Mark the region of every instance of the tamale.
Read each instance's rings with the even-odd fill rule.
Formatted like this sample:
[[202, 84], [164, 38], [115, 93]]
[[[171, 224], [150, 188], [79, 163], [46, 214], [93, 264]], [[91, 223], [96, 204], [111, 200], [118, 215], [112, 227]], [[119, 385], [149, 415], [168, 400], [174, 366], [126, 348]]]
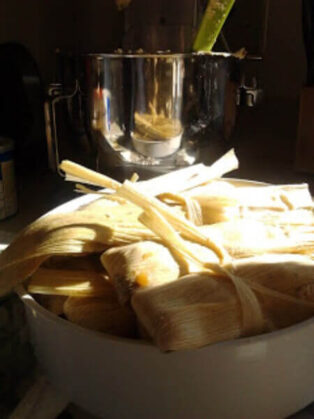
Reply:
[[54, 295], [37, 295], [34, 297], [37, 302], [45, 308], [58, 316], [62, 315], [64, 312], [64, 304], [67, 298], [66, 296]]
[[159, 348], [163, 351], [197, 348], [218, 341], [236, 338], [241, 335], [241, 315], [240, 308], [233, 286], [230, 282], [203, 274], [204, 275], [190, 275], [168, 284], [156, 287], [138, 290], [133, 294], [131, 304], [140, 322]]
[[246, 259], [240, 259], [233, 262], [233, 268], [236, 275], [244, 280], [257, 293], [265, 315], [273, 328], [280, 328], [285, 327], [306, 319], [314, 315], [314, 300], [312, 303], [306, 291], [313, 282], [313, 277], [314, 261], [305, 256], [292, 254], [287, 255], [269, 254]]
[[163, 216], [163, 215], [154, 209], [147, 209], [140, 217], [140, 221], [151, 229], [155, 234], [159, 236], [162, 240], [169, 248], [179, 264], [182, 275], [192, 272], [208, 271], [213, 272], [220, 273], [221, 269], [219, 264], [219, 260], [216, 254], [209, 248], [183, 239]]
[[48, 259], [42, 264], [42, 268], [48, 269], [67, 270], [73, 270], [88, 271], [99, 272], [103, 273], [104, 270], [99, 258], [100, 255], [96, 253], [85, 255], [84, 256], [76, 255], [72, 256], [72, 255], [53, 256]]
[[288, 254], [265, 254], [253, 257], [235, 260], [233, 266], [235, 274], [242, 278], [251, 280], [261, 285], [284, 293], [292, 296], [297, 297], [300, 288], [306, 285], [313, 283], [314, 279], [314, 260], [304, 255]]
[[118, 294], [119, 300], [122, 304], [126, 303], [129, 299], [134, 288], [160, 285], [164, 283], [176, 280], [179, 276], [180, 272], [179, 267], [172, 255], [166, 247], [157, 243], [146, 241], [133, 244], [112, 248], [104, 252], [101, 256], [101, 261], [114, 285]]
[[303, 299], [314, 303], [314, 281], [311, 282], [300, 287], [298, 291], [298, 296]]
[[131, 243], [151, 238], [153, 234], [146, 228], [135, 229], [132, 225], [127, 226], [125, 220], [122, 225], [113, 221], [103, 212], [78, 211], [71, 213], [50, 215], [37, 220], [22, 231], [10, 245], [0, 255], [0, 295], [4, 295], [12, 290], [14, 286], [20, 283], [33, 274], [42, 263], [52, 256], [64, 256], [85, 255], [93, 253], [100, 253], [109, 247]]
[[81, 326], [94, 330], [119, 336], [130, 337], [135, 337], [136, 333], [136, 319], [134, 314], [130, 308], [121, 306], [118, 302], [117, 299], [112, 296], [110, 298], [92, 297], [69, 297], [64, 304], [64, 312], [68, 320]]
[[93, 271], [77, 270], [70, 270], [52, 269], [40, 268], [32, 275], [27, 284], [27, 288], [30, 293], [39, 294], [57, 295], [83, 297], [105, 296], [114, 292], [110, 283], [103, 273]]
[[242, 275], [242, 270], [234, 268], [238, 278], [249, 284], [256, 294], [263, 318], [259, 325], [259, 331], [256, 327], [250, 331], [245, 324], [244, 314], [246, 301], [240, 298], [234, 283], [229, 278], [217, 277], [206, 274], [196, 274], [182, 277], [177, 281], [158, 287], [137, 290], [132, 297], [132, 306], [141, 324], [159, 348], [163, 351], [195, 348], [219, 341], [232, 339], [242, 336], [250, 336], [288, 326], [309, 318], [314, 315], [314, 303], [310, 303], [260, 284], [248, 275]]
[[208, 235], [213, 238], [223, 246], [233, 258], [247, 257], [268, 252], [271, 253], [306, 253], [308, 254], [314, 250], [314, 236], [311, 229], [305, 231], [301, 229], [288, 227], [270, 225], [254, 220], [236, 220], [198, 227], [203, 234]]

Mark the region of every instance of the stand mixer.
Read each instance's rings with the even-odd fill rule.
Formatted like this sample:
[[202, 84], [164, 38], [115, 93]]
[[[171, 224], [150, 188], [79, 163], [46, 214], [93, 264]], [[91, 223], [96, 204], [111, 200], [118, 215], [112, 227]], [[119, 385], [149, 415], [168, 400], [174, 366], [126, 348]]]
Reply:
[[[64, 54], [58, 53], [59, 77], [58, 83], [50, 86], [48, 99], [46, 103], [46, 126], [50, 167], [56, 170], [61, 158], [72, 159], [115, 177], [124, 177], [136, 171], [144, 179], [176, 168], [193, 164], [199, 160], [204, 160], [204, 146], [215, 139], [219, 141], [225, 138], [231, 127], [226, 129], [226, 108], [229, 109], [229, 122], [234, 123], [235, 116], [236, 90], [231, 81], [239, 60], [229, 53], [191, 53], [191, 44], [200, 20], [203, 2], [197, 0], [180, 3], [178, 16], [165, 1], [153, 2], [148, 11], [142, 0], [133, 0], [124, 11], [124, 30], [123, 49], [110, 53]], [[71, 147], [66, 147], [60, 133], [57, 108], [66, 114], [75, 137]], [[66, 80], [65, 74], [69, 74], [70, 84]]]

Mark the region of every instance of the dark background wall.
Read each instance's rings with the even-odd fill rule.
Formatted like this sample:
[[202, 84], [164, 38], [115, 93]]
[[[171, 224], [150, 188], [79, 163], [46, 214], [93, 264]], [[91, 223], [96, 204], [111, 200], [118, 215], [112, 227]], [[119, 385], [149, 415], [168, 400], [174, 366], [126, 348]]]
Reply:
[[[111, 51], [121, 43], [122, 14], [117, 11], [114, 0], [27, 0], [0, 0], [0, 42], [11, 41], [19, 41], [29, 48], [38, 63], [45, 81], [50, 81], [53, 74], [54, 58], [53, 53], [56, 47], [67, 50], [94, 51]], [[297, 99], [304, 79], [305, 69], [305, 62], [302, 42], [301, 19], [301, 0], [270, 0], [267, 40], [263, 70], [264, 87], [268, 96], [276, 98]], [[253, 51], [261, 32], [261, 17], [263, 0], [237, 0], [236, 6], [242, 11], [238, 14], [239, 18], [230, 25], [227, 32], [231, 45], [247, 46]], [[169, 8], [174, 16], [180, 16], [176, 12], [177, 8], [173, 6]], [[189, 4], [190, 0], [179, 0], [182, 8], [183, 1]]]

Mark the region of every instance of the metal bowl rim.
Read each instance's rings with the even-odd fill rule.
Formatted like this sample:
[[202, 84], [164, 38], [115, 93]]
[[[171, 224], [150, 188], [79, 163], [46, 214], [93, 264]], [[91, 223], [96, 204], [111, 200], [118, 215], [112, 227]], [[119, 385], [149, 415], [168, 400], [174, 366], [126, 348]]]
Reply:
[[133, 53], [122, 54], [116, 53], [89, 53], [83, 54], [83, 57], [93, 58], [100, 59], [130, 59], [153, 58], [163, 58], [167, 59], [172, 58], [182, 58], [205, 57], [209, 57], [215, 59], [215, 58], [219, 59], [220, 58], [224, 59], [231, 58], [235, 58], [240, 59], [236, 55], [226, 52], [201, 52], [179, 53], [162, 52], [160, 53], [137, 53], [139, 54]]

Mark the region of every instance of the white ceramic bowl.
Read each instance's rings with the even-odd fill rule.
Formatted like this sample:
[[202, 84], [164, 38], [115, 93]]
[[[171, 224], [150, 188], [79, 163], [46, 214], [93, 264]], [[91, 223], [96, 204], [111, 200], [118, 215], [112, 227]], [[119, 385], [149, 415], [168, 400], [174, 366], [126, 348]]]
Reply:
[[[204, 418], [223, 419], [277, 419], [284, 418], [301, 409], [314, 400], [314, 319], [268, 334], [220, 343], [191, 351], [182, 351], [164, 354], [152, 345], [139, 341], [114, 337], [84, 329], [56, 316], [42, 307], [21, 286], [19, 293], [25, 307], [33, 344], [41, 367], [55, 387], [66, 394], [71, 401], [97, 416], [110, 419], [138, 418], [161, 419], [200, 419]], [[84, 196], [58, 208], [53, 212], [70, 211], [91, 200], [94, 196]]]

